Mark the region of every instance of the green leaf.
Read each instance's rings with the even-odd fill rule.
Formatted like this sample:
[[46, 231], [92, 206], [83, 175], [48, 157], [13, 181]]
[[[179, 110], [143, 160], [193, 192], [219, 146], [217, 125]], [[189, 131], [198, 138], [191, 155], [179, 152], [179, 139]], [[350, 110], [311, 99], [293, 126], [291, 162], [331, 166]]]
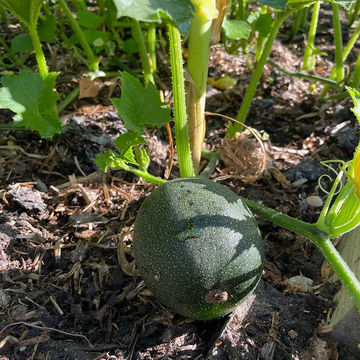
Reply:
[[144, 130], [146, 125], [161, 125], [170, 121], [170, 113], [169, 108], [166, 103], [161, 102], [159, 93], [154, 84], [150, 83], [144, 88], [138, 80], [126, 72], [121, 72], [120, 74], [122, 95], [121, 99], [112, 99], [113, 104], [124, 121], [125, 127], [130, 130], [136, 130], [141, 134]]
[[45, 20], [45, 21], [40, 23], [37, 28], [39, 37], [42, 42], [53, 43], [55, 42], [56, 18], [52, 15], [48, 15]]
[[[343, 7], [344, 9], [348, 11], [349, 10], [351, 5], [355, 0], [326, 0], [326, 2], [333, 3], [337, 4]], [[309, 1], [299, 0], [288, 0], [288, 4], [301, 3], [307, 2]]]
[[20, 20], [28, 26], [29, 26], [30, 22], [30, 3], [32, 3], [28, 0], [0, 0], [0, 5], [5, 8], [7, 9]]
[[355, 115], [358, 121], [360, 126], [360, 94], [355, 88], [347, 87], [346, 88], [347, 90], [351, 96], [352, 99], [355, 106], [351, 109]]
[[[85, 37], [88, 43], [92, 46], [98, 51], [100, 51], [105, 48], [105, 47], [109, 40], [109, 38], [107, 34], [102, 32], [103, 31], [95, 30], [88, 29], [83, 31]], [[79, 40], [75, 33], [70, 38], [70, 45], [74, 45], [79, 43]]]
[[139, 50], [138, 43], [132, 38], [126, 39], [122, 47], [121, 48], [122, 51], [128, 53], [135, 53], [139, 52]]
[[225, 18], [222, 26], [225, 32], [225, 34], [229, 39], [234, 40], [243, 39], [247, 39], [249, 36], [251, 32], [251, 28], [249, 24], [247, 22], [238, 20], [229, 20]]
[[272, 21], [273, 21], [271, 13], [268, 13], [264, 14], [260, 14], [260, 15], [256, 22], [255, 26], [255, 30], [258, 31], [261, 36], [265, 38], [268, 36], [271, 30]]
[[44, 83], [46, 87], [44, 92], [39, 102], [39, 106], [42, 113], [46, 114], [50, 114], [51, 113], [54, 106], [59, 99], [60, 99], [61, 95], [53, 91], [56, 85], [56, 79], [59, 74], [60, 73], [55, 73], [51, 72], [53, 73], [48, 73], [45, 78], [43, 78]]
[[96, 165], [104, 171], [106, 171], [108, 167], [112, 168], [113, 169], [121, 169], [124, 162], [120, 157], [120, 156], [110, 150], [102, 154], [100, 154], [95, 157], [95, 161]]
[[116, 147], [119, 151], [122, 156], [121, 157], [125, 162], [135, 164], [137, 165], [137, 161], [135, 159], [133, 151], [133, 147], [139, 144], [146, 144], [146, 141], [138, 132], [132, 131], [121, 135], [116, 139], [114, 143]]
[[28, 27], [30, 26], [30, 23], [36, 23], [39, 15], [43, 0], [0, 0], [0, 6], [1, 6], [7, 9]]
[[14, 117], [14, 124], [20, 126], [24, 126], [40, 133], [41, 137], [48, 138], [61, 131], [62, 127], [58, 117], [53, 114], [51, 110], [55, 105], [56, 101], [60, 95], [53, 94], [53, 88], [57, 74], [50, 73], [45, 80], [38, 74], [27, 71], [20, 71], [20, 75], [13, 75], [1, 78], [0, 82], [6, 87], [0, 89], [0, 108], [7, 108], [16, 113]]
[[117, 9], [118, 17], [123, 16], [128, 16], [139, 21], [160, 22], [162, 18], [172, 20], [177, 27], [182, 31], [185, 32], [188, 25], [193, 16], [195, 9], [191, 1], [189, 0], [179, 0], [175, 1], [163, 0], [114, 0]]
[[12, 54], [16, 54], [25, 51], [32, 51], [33, 49], [33, 44], [31, 38], [31, 36], [27, 34], [22, 34], [15, 37], [11, 40], [11, 52]]
[[86, 28], [91, 29], [97, 29], [104, 21], [106, 17], [101, 17], [97, 16], [94, 12], [86, 11], [79, 11], [77, 14], [77, 21], [78, 23]]
[[[355, 0], [336, 0], [332, 1], [336, 4], [337, 4], [343, 7], [345, 10], [349, 10], [351, 5]], [[331, 0], [330, 2], [332, 2]]]
[[[283, 11], [285, 11], [288, 0], [259, 0], [259, 3], [263, 5], [265, 5], [271, 8], [276, 9]], [[298, 2], [305, 2], [302, 0], [298, 1], [296, 0]]]

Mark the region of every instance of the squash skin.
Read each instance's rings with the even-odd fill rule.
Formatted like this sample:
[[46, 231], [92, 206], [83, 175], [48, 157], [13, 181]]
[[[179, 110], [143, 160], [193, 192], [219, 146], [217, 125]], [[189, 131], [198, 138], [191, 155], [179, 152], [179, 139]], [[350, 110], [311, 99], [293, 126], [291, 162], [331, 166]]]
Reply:
[[232, 311], [251, 294], [260, 280], [263, 268], [263, 242], [256, 222], [251, 212], [235, 193], [221, 185], [204, 178], [182, 178], [167, 182], [156, 189], [143, 203], [136, 218], [133, 242], [133, 248], [137, 267], [144, 281], [160, 302], [181, 315], [198, 320], [206, 320], [223, 316]]

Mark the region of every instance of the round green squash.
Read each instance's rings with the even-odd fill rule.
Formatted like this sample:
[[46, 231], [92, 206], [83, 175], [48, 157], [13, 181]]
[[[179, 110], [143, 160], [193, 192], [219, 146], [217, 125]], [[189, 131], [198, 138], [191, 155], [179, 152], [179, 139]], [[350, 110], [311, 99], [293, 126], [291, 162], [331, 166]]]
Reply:
[[182, 178], [166, 182], [159, 187], [145, 200], [140, 209], [135, 222], [133, 245], [135, 260], [140, 274], [148, 287], [160, 302], [181, 315], [194, 319], [203, 320], [224, 316], [230, 312], [252, 292], [259, 282], [263, 267], [263, 242], [256, 222], [251, 212], [236, 194], [227, 188], [210, 180], [201, 178]]

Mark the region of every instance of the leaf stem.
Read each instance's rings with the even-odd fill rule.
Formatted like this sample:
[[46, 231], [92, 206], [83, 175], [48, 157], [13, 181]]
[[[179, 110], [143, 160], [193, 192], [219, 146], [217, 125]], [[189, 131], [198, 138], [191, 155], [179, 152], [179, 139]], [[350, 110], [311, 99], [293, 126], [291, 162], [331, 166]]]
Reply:
[[65, 13], [68, 20], [76, 35], [77, 36], [80, 43], [84, 50], [86, 55], [89, 62], [88, 66], [90, 70], [98, 72], [98, 61], [97, 61], [93, 52], [89, 44], [86, 39], [84, 34], [82, 30], [77, 22], [74, 18], [65, 0], [58, 0], [58, 3]]
[[202, 151], [202, 156], [208, 160], [209, 160], [208, 164], [206, 166], [203, 170], [199, 175], [199, 177], [208, 178], [211, 176], [215, 169], [219, 161], [220, 157], [220, 155], [218, 151], [214, 152], [204, 149]]
[[40, 40], [37, 32], [36, 21], [31, 20], [29, 26], [29, 31], [32, 41], [38, 66], [40, 75], [44, 78], [48, 73], [48, 69], [45, 57], [42, 49]]
[[123, 163], [121, 166], [121, 169], [131, 172], [136, 175], [142, 178], [146, 181], [150, 182], [157, 185], [160, 185], [166, 182], [167, 180], [160, 178], [154, 176], [150, 174], [146, 171], [141, 170]]
[[153, 22], [149, 24], [148, 33], [148, 45], [149, 57], [151, 61], [150, 67], [152, 72], [150, 73], [155, 74], [157, 69], [156, 58], [156, 24], [157, 23]]
[[267, 63], [276, 68], [282, 72], [288, 75], [302, 79], [313, 81], [321, 82], [321, 83], [332, 86], [336, 86], [337, 82], [328, 78], [319, 77], [314, 75], [310, 75], [305, 73], [299, 72], [295, 72], [285, 68], [280, 65], [269, 59], [268, 58]]
[[360, 310], [360, 284], [351, 270], [335, 248], [327, 234], [316, 227], [315, 224], [309, 224], [283, 214], [252, 201], [242, 198], [242, 199], [252, 212], [259, 215], [264, 218], [289, 230], [293, 231], [308, 238], [317, 246], [331, 266], [350, 295], [359, 310]]
[[192, 162], [188, 135], [185, 97], [184, 78], [184, 74], [181, 43], [181, 38], [179, 30], [174, 25], [168, 24], [168, 32], [170, 43], [170, 62], [172, 74], [173, 98], [176, 142], [180, 172], [182, 177], [191, 177], [195, 176], [194, 170]]
[[0, 7], [0, 17], [3, 23], [6, 24], [7, 24], [7, 20], [8, 21], [6, 13], [3, 7], [1, 5]]
[[335, 3], [332, 3], [333, 19], [334, 34], [335, 44], [335, 61], [336, 75], [336, 79], [339, 83], [340, 82], [342, 81], [345, 75], [345, 71], [344, 70], [342, 53], [343, 51], [343, 45], [342, 38], [341, 25], [339, 11], [339, 5]]
[[149, 81], [150, 82], [154, 83], [154, 78], [152, 73], [146, 47], [144, 40], [139, 22], [135, 19], [132, 19], [133, 26], [132, 29], [132, 34], [134, 38], [138, 45], [140, 54], [141, 61], [144, 73], [144, 78], [146, 85]]
[[[360, 22], [359, 24], [348, 42], [345, 47], [342, 53], [342, 57], [344, 63], [345, 62], [350, 52], [354, 46], [360, 34]], [[325, 100], [324, 98], [330, 87], [330, 85], [326, 85], [322, 91], [321, 96], [323, 100]], [[336, 68], [334, 68], [331, 72], [329, 78], [330, 80], [334, 80], [336, 77]]]
[[79, 93], [79, 86], [77, 86], [57, 107], [57, 110], [59, 114], [77, 97]]
[[321, 3], [322, 2], [318, 1], [314, 3], [313, 9], [312, 16], [308, 34], [307, 44], [305, 49], [303, 63], [302, 70], [308, 70], [313, 68], [315, 64], [315, 62], [313, 59], [314, 47], [315, 39], [317, 28], [319, 14], [320, 10], [320, 5]]

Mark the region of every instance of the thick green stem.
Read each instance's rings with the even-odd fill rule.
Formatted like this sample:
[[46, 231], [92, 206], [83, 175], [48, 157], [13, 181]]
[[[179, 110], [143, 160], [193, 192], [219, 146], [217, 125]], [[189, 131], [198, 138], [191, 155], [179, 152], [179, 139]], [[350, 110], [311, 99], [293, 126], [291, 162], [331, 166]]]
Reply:
[[106, 11], [105, 8], [105, 4], [104, 0], [97, 0], [96, 2], [99, 8], [99, 16], [105, 16]]
[[89, 62], [88, 66], [90, 70], [97, 72], [98, 70], [98, 61], [97, 61], [93, 52], [88, 42], [87, 41], [83, 32], [76, 20], [74, 18], [68, 6], [67, 5], [65, 0], [58, 0], [58, 2], [61, 7], [65, 13], [67, 18], [77, 37], [86, 55]]
[[317, 28], [318, 20], [320, 9], [320, 1], [319, 1], [314, 4], [310, 26], [308, 34], [307, 44], [305, 49], [303, 63], [302, 70], [308, 70], [314, 68], [315, 62], [313, 59], [313, 54], [315, 39]]
[[173, 98], [174, 110], [175, 130], [176, 144], [178, 156], [178, 160], [180, 171], [182, 177], [191, 177], [195, 176], [194, 170], [191, 157], [191, 153], [189, 143], [187, 124], [186, 104], [185, 99], [184, 76], [182, 53], [180, 31], [174, 26], [168, 23], [168, 31], [170, 47], [170, 60], [172, 75]]
[[360, 84], [360, 54], [359, 54], [355, 65], [353, 77], [352, 83], [352, 87], [358, 89]]
[[306, 8], [302, 8], [302, 17], [300, 27], [301, 29], [305, 34], [308, 30], [309, 25], [308, 22], [308, 16], [310, 8], [311, 7], [304, 7]]
[[297, 34], [299, 30], [301, 21], [302, 19], [303, 14], [302, 13], [303, 10], [300, 11], [296, 13], [294, 21], [292, 27], [290, 31], [289, 40], [292, 40]]
[[244, 0], [238, 0], [238, 6], [237, 19], [241, 21], [245, 21], [245, 5], [246, 1]]
[[237, 118], [240, 123], [235, 123], [228, 134], [229, 138], [235, 135], [235, 133], [241, 131], [242, 125], [240, 124], [244, 123], [252, 101], [254, 95], [261, 76], [263, 71], [263, 69], [269, 55], [274, 41], [281, 25], [286, 18], [306, 6], [312, 5], [315, 1], [312, 1], [305, 4], [298, 5], [291, 10], [282, 15], [274, 24], [267, 41], [259, 61], [257, 65], [254, 73], [252, 77], [244, 98], [241, 105]]
[[7, 24], [7, 20], [8, 21], [6, 13], [3, 7], [1, 5], [0, 7], [0, 17], [3, 23], [6, 24]]
[[320, 230], [313, 224], [309, 224], [280, 213], [257, 203], [246, 199], [242, 199], [252, 212], [259, 215], [272, 222], [306, 237], [312, 241], [317, 246], [329, 263], [350, 295], [359, 310], [360, 310], [360, 284], [348, 266], [334, 247], [328, 235], [324, 232]]
[[336, 79], [339, 83], [340, 82], [342, 81], [345, 75], [345, 73], [343, 63], [343, 58], [342, 54], [343, 50], [343, 45], [342, 38], [341, 25], [339, 13], [339, 5], [332, 2], [333, 18], [334, 35], [335, 45], [335, 59]]
[[153, 75], [151, 71], [150, 64], [148, 56], [146, 47], [142, 33], [140, 25], [138, 21], [134, 19], [132, 19], [133, 25], [132, 30], [132, 34], [134, 38], [138, 45], [139, 49], [142, 66], [144, 73], [144, 77], [145, 83], [151, 82], [154, 83], [154, 80]]
[[32, 41], [38, 66], [40, 75], [43, 77], [47, 75], [48, 74], [48, 70], [45, 57], [42, 49], [36, 26], [36, 21], [32, 21], [29, 26], [29, 31]]
[[148, 35], [148, 47], [149, 57], [151, 62], [150, 66], [151, 72], [153, 75], [155, 74], [157, 69], [156, 58], [156, 23], [154, 22], [149, 24]]
[[[257, 40], [256, 50], [255, 57], [258, 62], [260, 58], [262, 53], [263, 47], [264, 42], [266, 41], [266, 37], [262, 36], [259, 32], [257, 39]], [[261, 5], [261, 14], [266, 14], [267, 10], [267, 6], [265, 5]]]
[[196, 13], [190, 23], [190, 27], [188, 55], [187, 69], [190, 77], [186, 83], [186, 101], [188, 118], [189, 138], [195, 172], [196, 176], [199, 172], [199, 169], [201, 157], [201, 153], [205, 134], [205, 121], [204, 117], [206, 96], [206, 91], [208, 72], [208, 67], [210, 52], [210, 46], [211, 28], [212, 20]]
[[[354, 46], [360, 34], [360, 24], [359, 24], [342, 52], [342, 56], [343, 62], [345, 62], [350, 52]], [[329, 86], [325, 86], [321, 94], [322, 99], [325, 96], [328, 91], [330, 87], [330, 84]], [[329, 79], [332, 80], [336, 78], [336, 68], [334, 68], [331, 72]]]

